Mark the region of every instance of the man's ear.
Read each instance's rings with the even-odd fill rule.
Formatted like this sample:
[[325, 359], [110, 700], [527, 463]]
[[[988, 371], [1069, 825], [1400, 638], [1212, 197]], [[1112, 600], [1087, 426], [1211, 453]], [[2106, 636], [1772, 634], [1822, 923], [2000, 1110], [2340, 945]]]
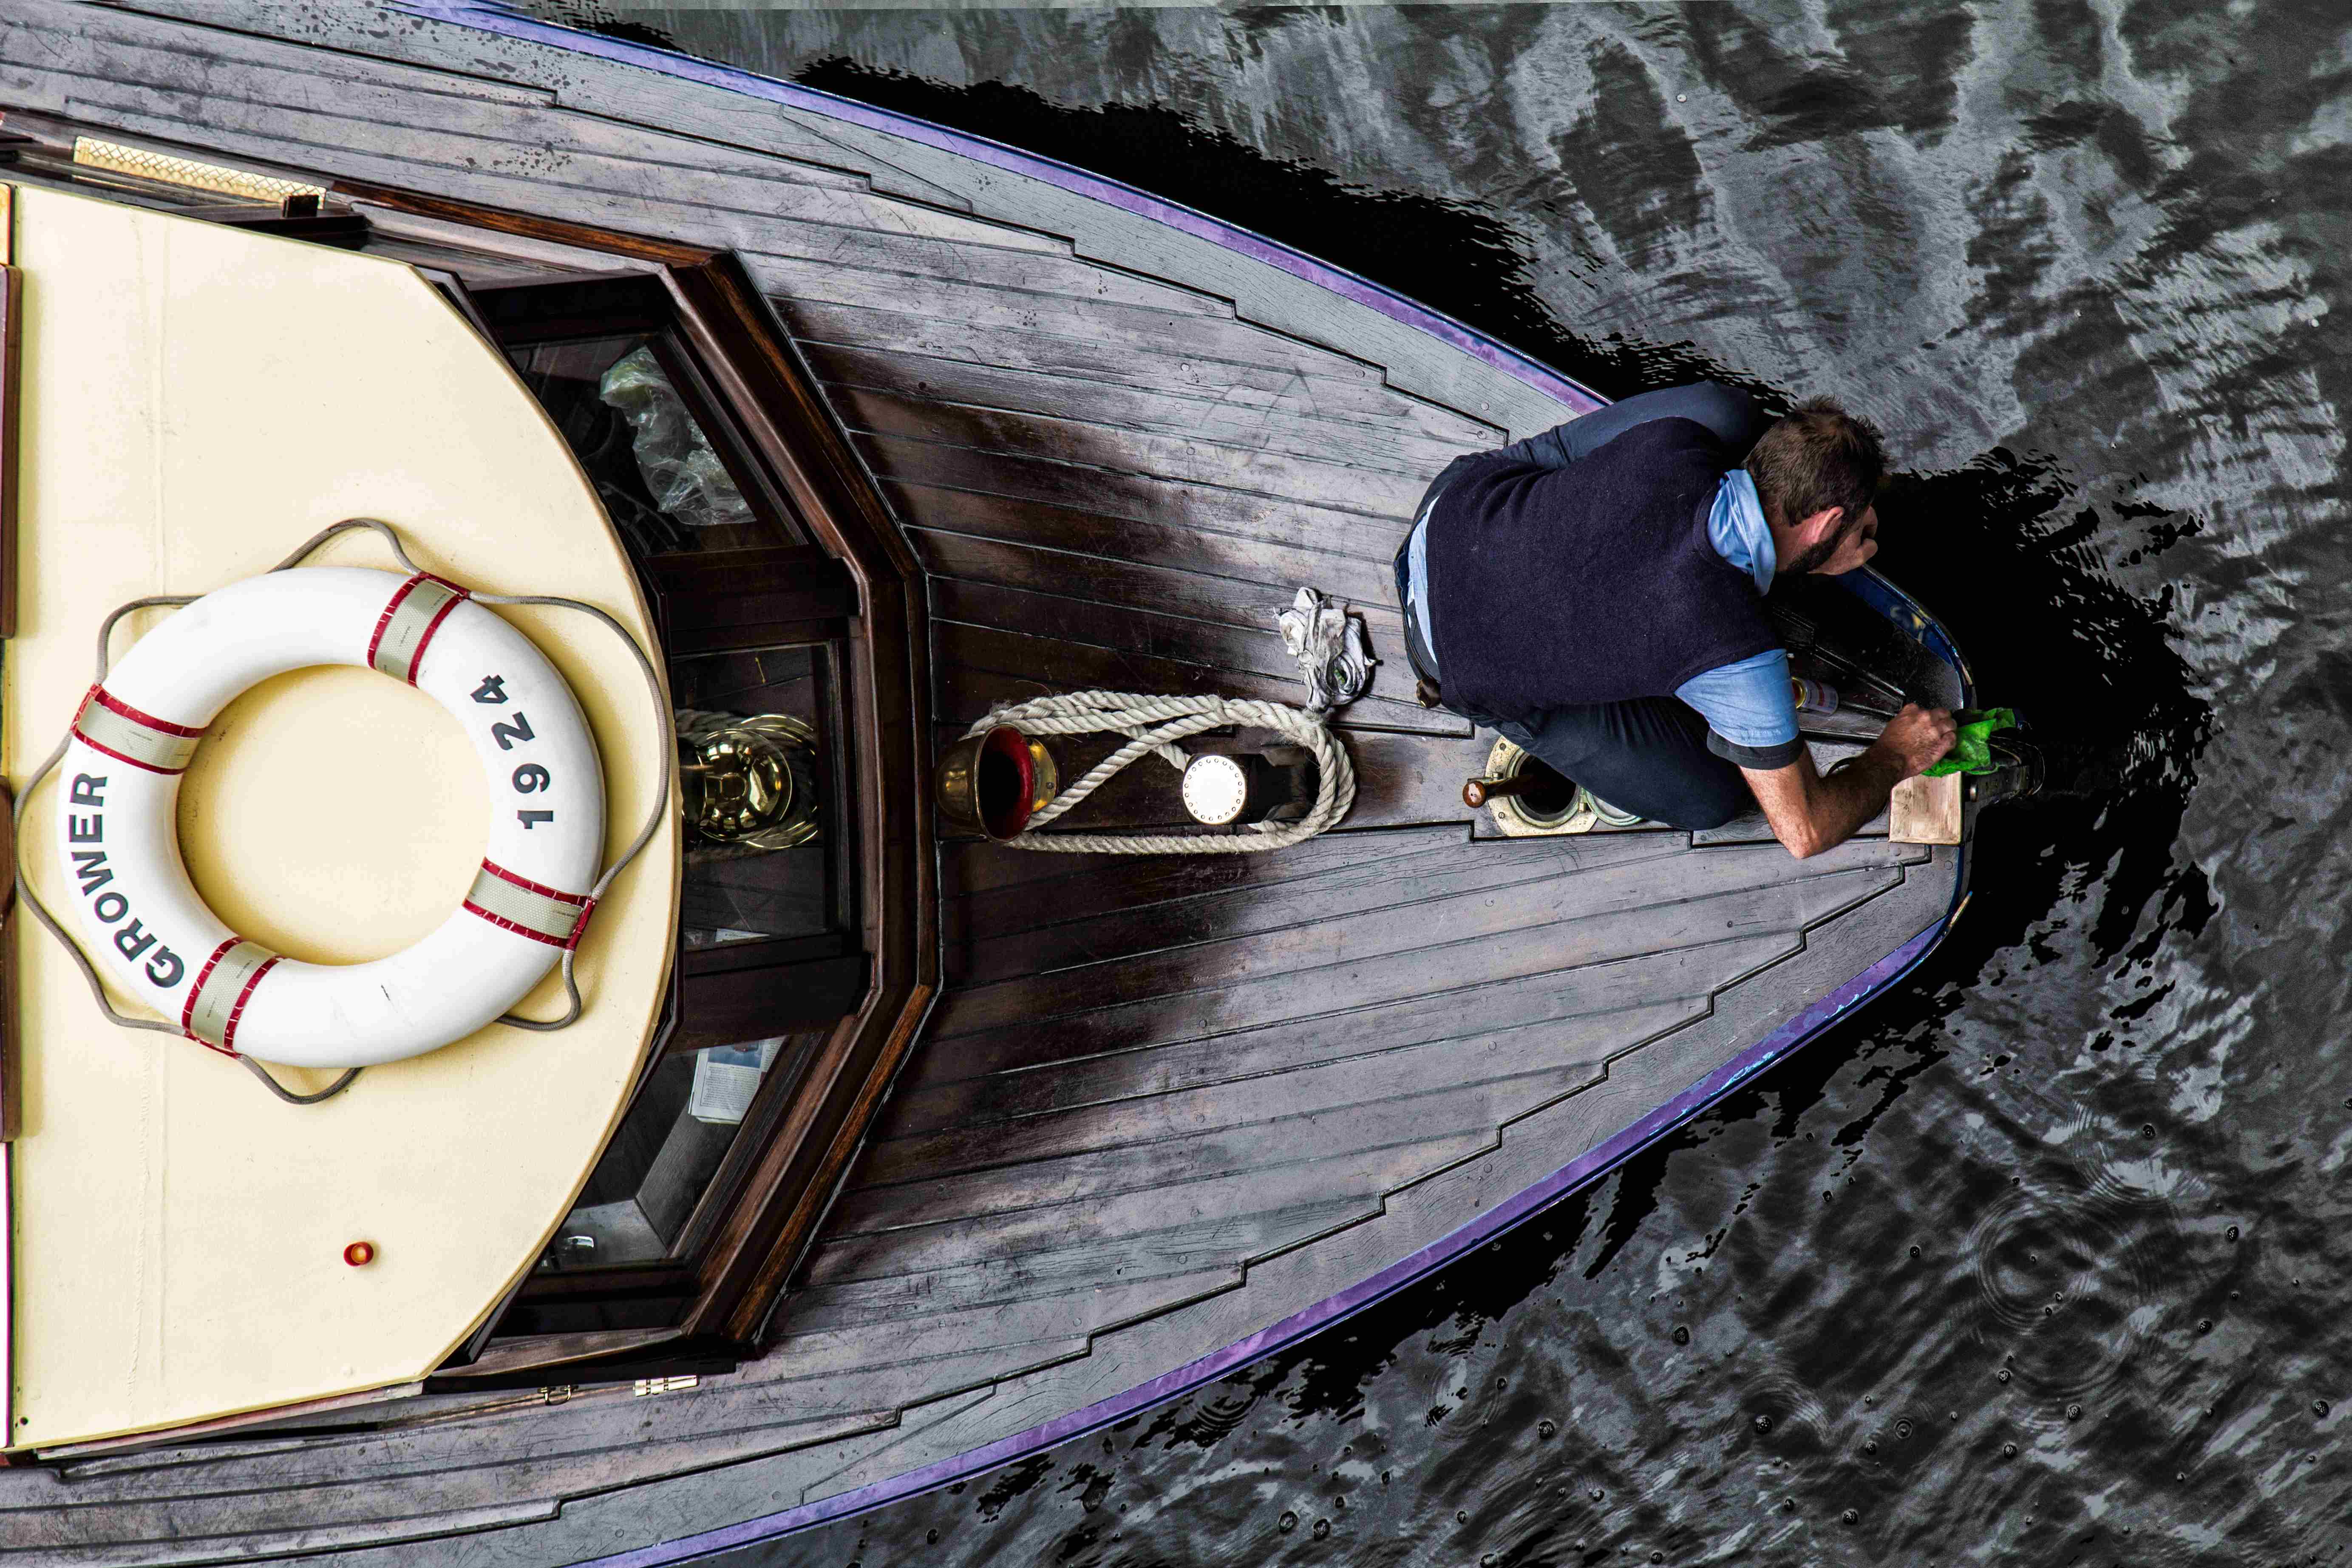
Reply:
[[1803, 547], [1809, 549], [1837, 538], [1844, 515], [1843, 507], [1833, 507], [1807, 516], [1795, 531]]

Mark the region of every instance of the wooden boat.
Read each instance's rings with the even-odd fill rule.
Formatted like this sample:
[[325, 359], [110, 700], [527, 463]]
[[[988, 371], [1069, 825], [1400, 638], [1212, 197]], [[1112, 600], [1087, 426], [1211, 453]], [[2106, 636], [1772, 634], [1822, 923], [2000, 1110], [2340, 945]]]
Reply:
[[[590, 1007], [576, 1036], [490, 1029], [309, 1108], [279, 1105], [213, 1052], [106, 1027], [44, 933], [12, 920], [10, 1448], [0, 1479], [0, 1552], [52, 1563], [201, 1563], [359, 1552], [369, 1561], [678, 1562], [877, 1505], [1110, 1424], [1339, 1321], [1538, 1214], [1895, 982], [1936, 946], [1965, 900], [1971, 803], [1952, 844], [1898, 841], [1884, 821], [1816, 860], [1791, 860], [1761, 823], [1509, 837], [1461, 800], [1492, 742], [1412, 700], [1388, 564], [1427, 477], [1454, 455], [1537, 432], [1599, 401], [1543, 365], [1360, 278], [1147, 194], [929, 124], [488, 6], [257, 7], [232, 27], [194, 0], [124, 10], [19, 0], [0, 16], [0, 178], [16, 190], [17, 616], [5, 663], [7, 776], [19, 783], [72, 712], [98, 617], [133, 593], [220, 587], [343, 515], [390, 519], [434, 570], [500, 591], [562, 591], [603, 606], [658, 655], [677, 713], [793, 717], [814, 834], [761, 854], [719, 852], [672, 823], [580, 948]], [[1086, 687], [1297, 700], [1297, 673], [1267, 619], [1303, 583], [1350, 601], [1384, 663], [1338, 721], [1360, 790], [1339, 829], [1280, 853], [1209, 857], [1025, 854], [934, 824], [934, 757], [999, 701]], [[394, 683], [329, 670], [255, 698], [181, 816], [197, 879], [238, 921], [329, 959], [382, 950], [463, 871], [472, 797], [418, 806], [413, 782], [446, 762]], [[1869, 572], [1788, 584], [1772, 601], [1800, 669], [1885, 701], [1969, 702], [1968, 669], [1932, 617]], [[625, 652], [516, 610], [585, 698], [625, 824], [677, 726], [633, 704]], [[654, 365], [705, 453], [703, 502], [655, 496], [609, 379], [630, 354]], [[1169, 773], [1134, 768], [1065, 821], [1087, 828], [1181, 821]], [[396, 750], [307, 796], [289, 758], [317, 757], [316, 734]], [[1809, 737], [1824, 763], [1867, 742], [1873, 722], [1840, 714]], [[425, 847], [352, 845], [351, 822], [391, 821]]]

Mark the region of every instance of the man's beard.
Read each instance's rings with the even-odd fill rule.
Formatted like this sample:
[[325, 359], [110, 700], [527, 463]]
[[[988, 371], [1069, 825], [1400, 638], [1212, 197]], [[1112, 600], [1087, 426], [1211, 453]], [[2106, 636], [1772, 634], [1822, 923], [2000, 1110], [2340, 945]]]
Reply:
[[1778, 569], [1780, 574], [1800, 575], [1814, 571], [1829, 561], [1846, 544], [1853, 531], [1853, 526], [1843, 526], [1835, 535], [1807, 549]]

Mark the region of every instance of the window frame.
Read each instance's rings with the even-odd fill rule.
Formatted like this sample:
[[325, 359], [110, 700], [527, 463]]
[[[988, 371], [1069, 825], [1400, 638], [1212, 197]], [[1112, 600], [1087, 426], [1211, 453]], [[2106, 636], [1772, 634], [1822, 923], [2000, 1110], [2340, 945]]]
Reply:
[[[681, 1255], [667, 1261], [529, 1275], [469, 1347], [500, 1378], [558, 1362], [593, 1376], [578, 1354], [583, 1336], [659, 1338], [664, 1356], [756, 1343], [938, 992], [936, 868], [923, 747], [929, 727], [928, 608], [924, 577], [879, 492], [757, 285], [735, 256], [556, 223], [371, 185], [331, 183], [333, 193], [372, 207], [607, 255], [635, 265], [625, 271], [464, 284], [461, 308], [488, 330], [499, 351], [537, 342], [641, 330], [753, 507], [780, 510], [810, 538], [809, 545], [635, 558], [662, 643], [660, 661], [804, 643], [827, 644], [834, 772], [856, 828], [840, 868], [855, 918], [846, 931], [673, 950], [669, 998], [639, 1083], [666, 1055], [722, 1041], [724, 1012], [698, 1028], [695, 996], [738, 977], [737, 1015], [758, 1008], [760, 976], [791, 975], [811, 1003], [807, 1014], [759, 1013], [757, 1035], [824, 1030], [797, 1079], [763, 1082], [730, 1151], [680, 1232]], [[694, 580], [724, 570], [729, 589]], [[474, 1386], [463, 1365], [442, 1375]], [[613, 1369], [642, 1372], [642, 1358]]]

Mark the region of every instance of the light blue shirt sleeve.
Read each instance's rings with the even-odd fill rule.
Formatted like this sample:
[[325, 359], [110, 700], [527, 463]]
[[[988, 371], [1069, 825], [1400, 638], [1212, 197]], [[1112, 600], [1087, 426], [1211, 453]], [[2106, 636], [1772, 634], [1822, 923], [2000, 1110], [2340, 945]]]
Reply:
[[1794, 764], [1801, 750], [1788, 657], [1784, 651], [1775, 649], [1706, 671], [1678, 686], [1675, 695], [1701, 714], [1709, 725], [1708, 749], [1740, 767], [1767, 770]]

